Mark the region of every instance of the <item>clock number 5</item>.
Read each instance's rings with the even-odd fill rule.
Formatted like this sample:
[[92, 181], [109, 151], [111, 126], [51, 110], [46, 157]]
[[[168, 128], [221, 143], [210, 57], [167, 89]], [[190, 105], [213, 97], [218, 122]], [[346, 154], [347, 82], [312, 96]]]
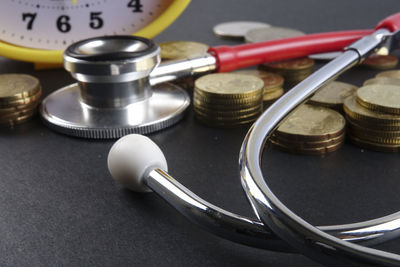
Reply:
[[22, 16], [22, 21], [24, 21], [25, 23], [26, 19], [28, 23], [27, 24], [27, 30], [32, 30], [33, 26], [33, 23], [37, 15], [37, 13], [23, 13]]
[[89, 26], [93, 29], [98, 29], [102, 28], [102, 27], [104, 23], [103, 19], [99, 16], [103, 13], [101, 12], [91, 12], [90, 15], [90, 22]]

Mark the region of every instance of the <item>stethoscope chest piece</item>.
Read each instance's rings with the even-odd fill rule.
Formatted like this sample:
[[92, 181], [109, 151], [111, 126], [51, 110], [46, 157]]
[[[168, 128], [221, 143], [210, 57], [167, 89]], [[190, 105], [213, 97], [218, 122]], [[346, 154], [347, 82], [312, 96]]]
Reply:
[[40, 110], [41, 116], [47, 125], [57, 131], [70, 135], [87, 138], [117, 138], [130, 133], [139, 133], [144, 134], [160, 130], [177, 122], [181, 119], [190, 102], [188, 94], [179, 87], [165, 83], [151, 87], [148, 74], [160, 63], [160, 49], [150, 40], [144, 38], [129, 36], [109, 36], [111, 37], [92, 38], [78, 42], [68, 47], [64, 54], [64, 66], [78, 82], [62, 88], [52, 93], [43, 100]]

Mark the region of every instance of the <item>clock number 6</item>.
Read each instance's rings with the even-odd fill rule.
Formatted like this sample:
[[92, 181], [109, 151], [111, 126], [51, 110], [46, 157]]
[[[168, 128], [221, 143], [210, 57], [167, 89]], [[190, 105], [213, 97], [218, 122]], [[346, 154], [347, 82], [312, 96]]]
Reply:
[[60, 15], [62, 16], [58, 17], [56, 25], [57, 25], [57, 28], [60, 32], [65, 33], [69, 32], [71, 29], [71, 25], [69, 24], [70, 18], [69, 16], [65, 15]]
[[27, 19], [28, 20], [27, 29], [28, 30], [32, 30], [33, 26], [33, 23], [37, 15], [37, 13], [23, 13], [22, 16], [22, 21], [24, 21], [24, 23]]

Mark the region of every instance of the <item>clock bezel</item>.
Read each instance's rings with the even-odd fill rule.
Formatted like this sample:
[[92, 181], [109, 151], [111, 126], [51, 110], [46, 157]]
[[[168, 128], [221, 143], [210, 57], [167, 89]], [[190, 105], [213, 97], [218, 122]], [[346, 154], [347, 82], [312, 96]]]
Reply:
[[[65, 50], [51, 50], [30, 48], [16, 45], [11, 43], [4, 42], [0, 40], [0, 55], [8, 58], [17, 60], [37, 63], [52, 64], [58, 64], [62, 63], [62, 55]], [[152, 38], [168, 27], [171, 23], [175, 21], [177, 18], [184, 10], [187, 6], [191, 0], [174, 0], [171, 4], [164, 12], [148, 25], [137, 32], [134, 35], [147, 38]]]

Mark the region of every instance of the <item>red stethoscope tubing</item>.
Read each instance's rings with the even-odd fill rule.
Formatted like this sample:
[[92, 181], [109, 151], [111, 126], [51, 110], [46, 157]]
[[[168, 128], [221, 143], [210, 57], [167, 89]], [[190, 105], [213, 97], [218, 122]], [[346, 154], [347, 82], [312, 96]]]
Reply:
[[229, 72], [241, 68], [257, 65], [264, 63], [302, 57], [312, 54], [344, 50], [343, 48], [364, 36], [371, 34], [374, 30], [354, 30], [350, 31], [346, 31], [323, 33], [313, 34], [302, 36], [278, 40], [234, 46], [219, 46], [210, 48], [208, 52], [212, 54], [217, 58], [218, 72]]
[[221, 46], [213, 47], [208, 50], [217, 59], [217, 72], [228, 72], [236, 69], [243, 68], [269, 62], [279, 61], [294, 58], [302, 57], [313, 54], [336, 51], [341, 51], [347, 46], [359, 39], [374, 32], [375, 30], [384, 28], [392, 32], [400, 30], [400, 13], [396, 13], [379, 22], [374, 30], [355, 30], [313, 34], [297, 37], [258, 43], [240, 45], [236, 46]]

